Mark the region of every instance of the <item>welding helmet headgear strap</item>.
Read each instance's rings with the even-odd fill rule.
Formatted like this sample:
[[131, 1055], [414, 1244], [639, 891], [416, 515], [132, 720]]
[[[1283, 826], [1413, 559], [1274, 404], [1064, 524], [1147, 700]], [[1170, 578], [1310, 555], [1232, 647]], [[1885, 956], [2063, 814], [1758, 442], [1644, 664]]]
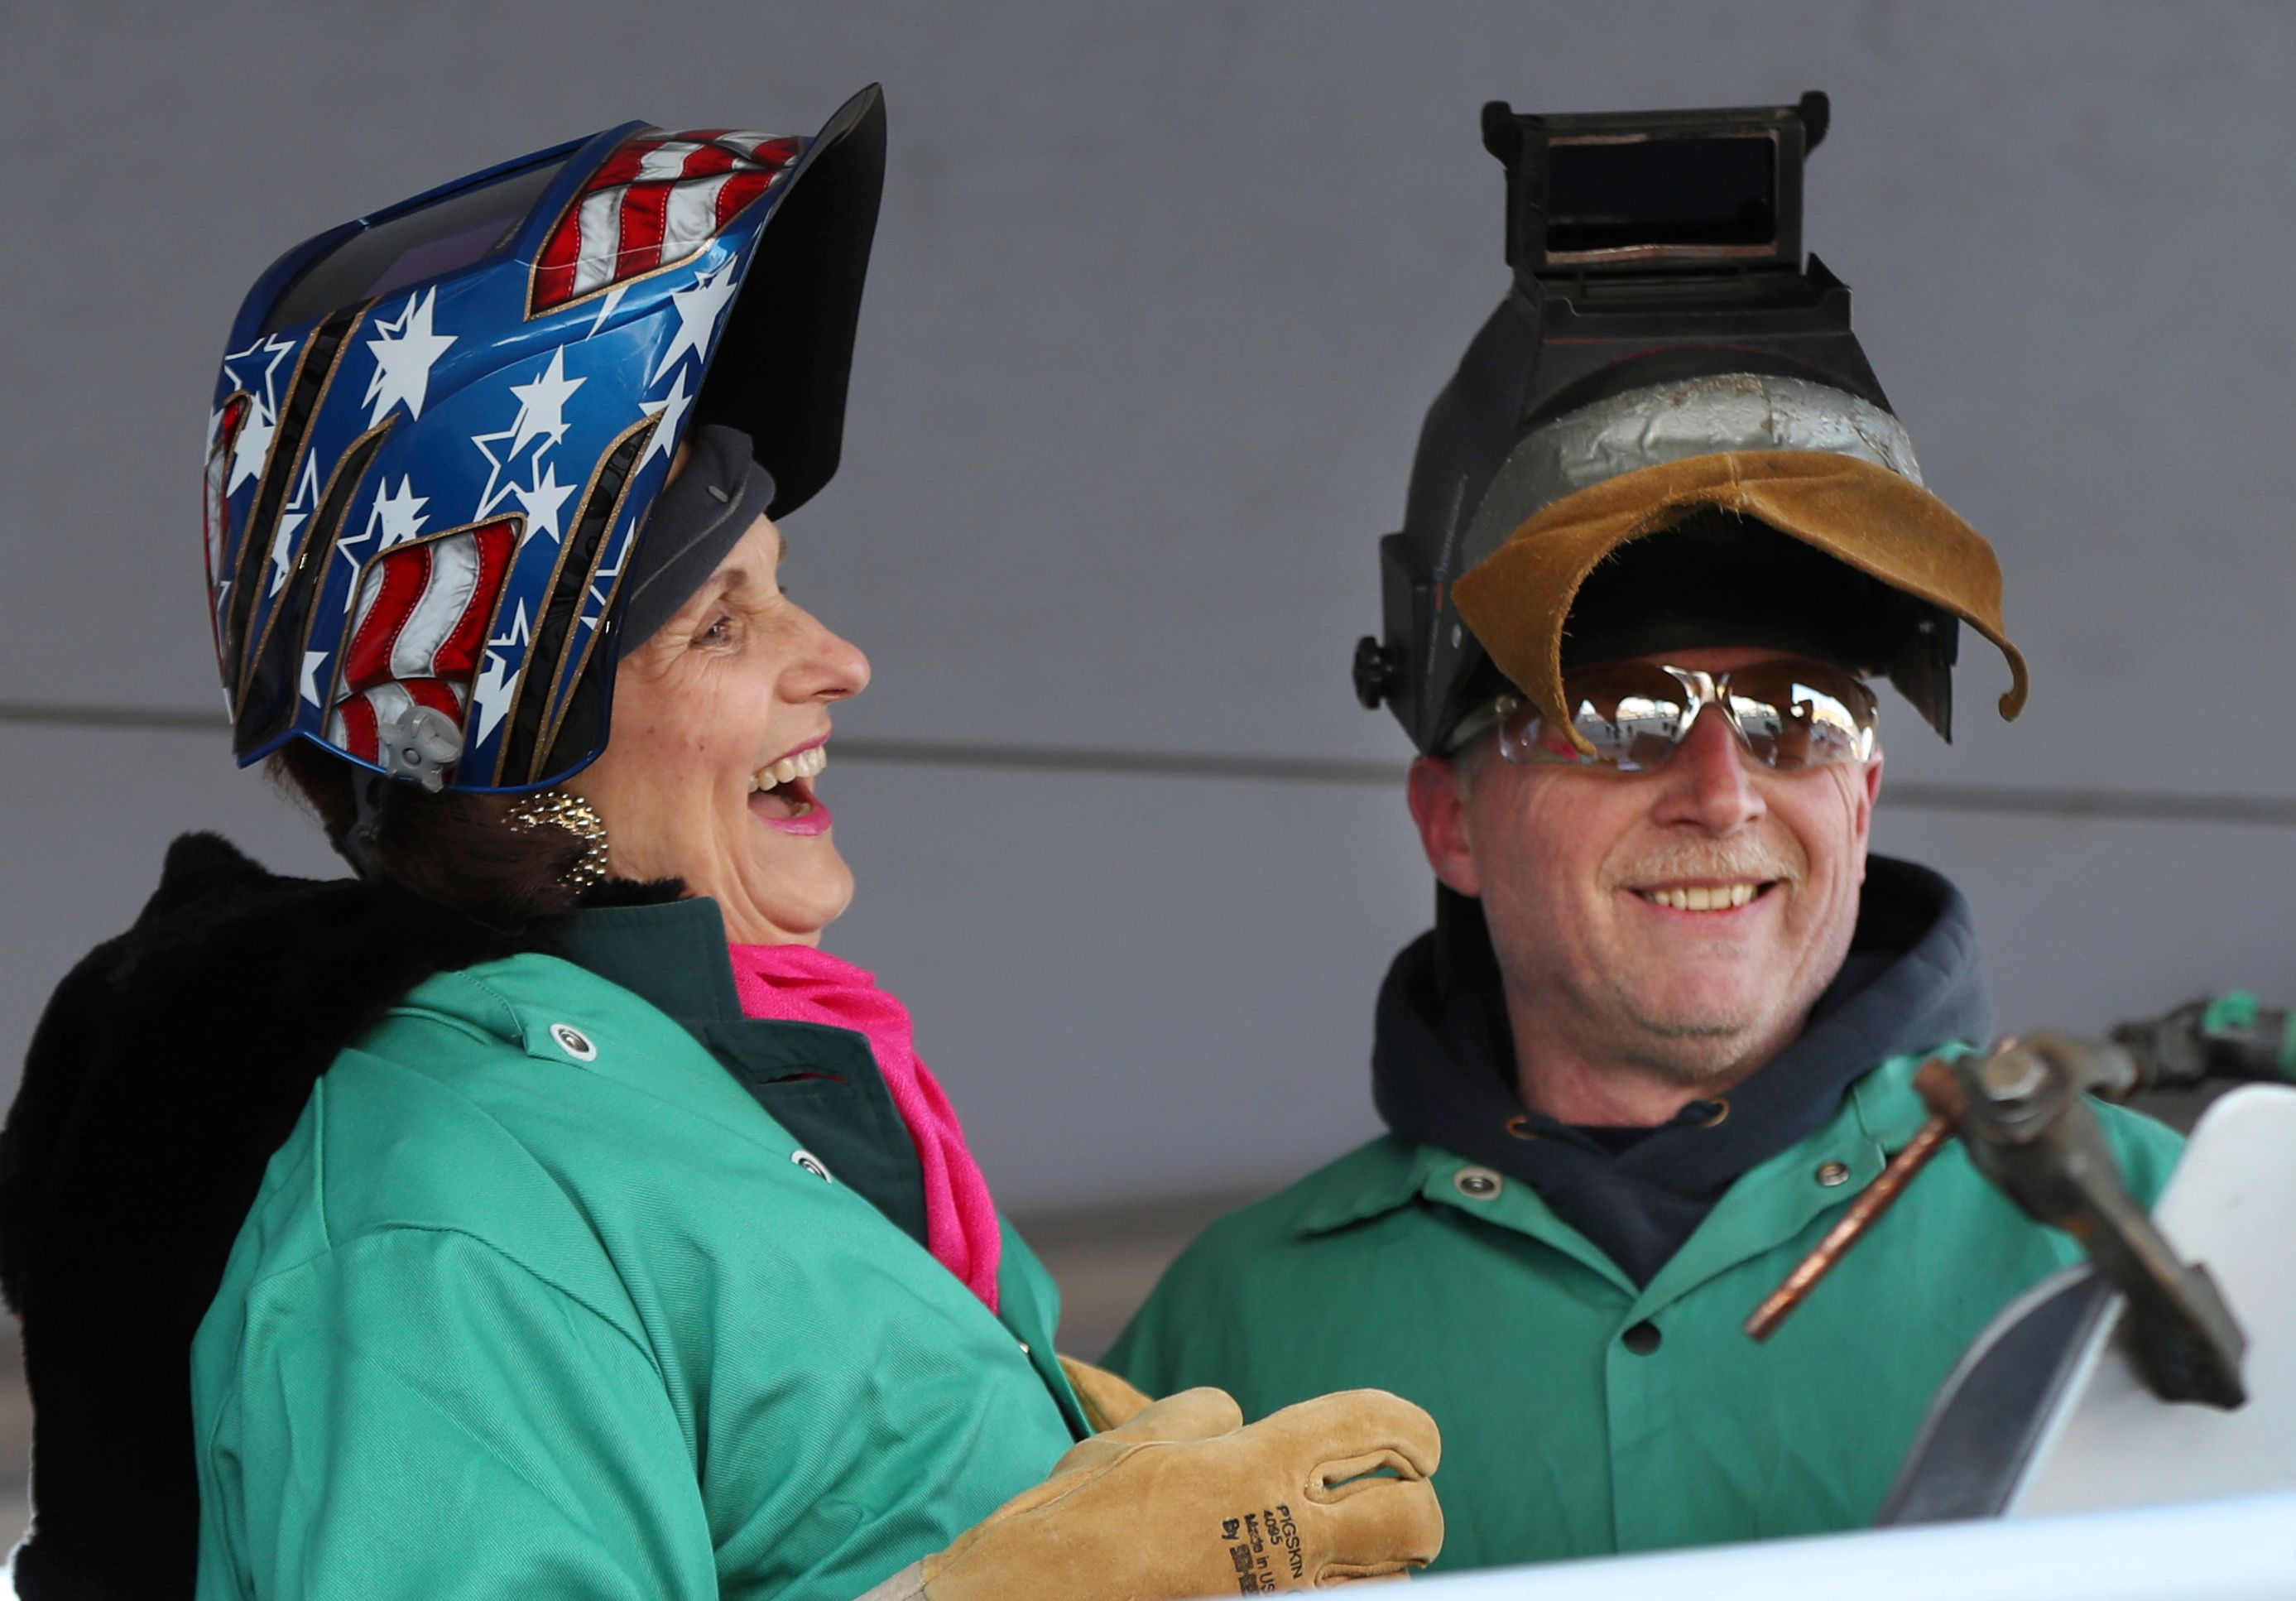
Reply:
[[651, 510], [628, 575], [617, 639], [617, 653], [622, 655], [653, 636], [701, 587], [732, 548], [767, 510], [775, 495], [775, 479], [753, 456], [750, 436], [728, 425], [706, 423], [691, 437], [691, 453], [679, 474], [664, 489]]

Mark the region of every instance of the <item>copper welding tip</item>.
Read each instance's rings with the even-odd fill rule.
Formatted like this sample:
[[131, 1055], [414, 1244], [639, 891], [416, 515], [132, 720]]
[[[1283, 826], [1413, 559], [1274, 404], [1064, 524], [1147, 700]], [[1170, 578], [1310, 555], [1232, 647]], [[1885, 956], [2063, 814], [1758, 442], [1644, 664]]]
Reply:
[[1817, 1244], [1758, 1308], [1744, 1325], [1745, 1334], [1757, 1342], [1766, 1341], [1901, 1195], [1907, 1185], [1954, 1135], [1954, 1125], [1943, 1116], [1934, 1114], [1850, 1206]]

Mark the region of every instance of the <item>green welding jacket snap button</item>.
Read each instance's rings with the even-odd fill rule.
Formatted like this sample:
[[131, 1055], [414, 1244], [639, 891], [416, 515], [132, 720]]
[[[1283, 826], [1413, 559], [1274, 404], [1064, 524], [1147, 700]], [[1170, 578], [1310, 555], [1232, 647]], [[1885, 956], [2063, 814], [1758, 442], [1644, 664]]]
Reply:
[[566, 1022], [559, 1022], [550, 1025], [549, 1033], [554, 1043], [577, 1061], [586, 1063], [594, 1061], [598, 1055], [596, 1047], [586, 1035]]

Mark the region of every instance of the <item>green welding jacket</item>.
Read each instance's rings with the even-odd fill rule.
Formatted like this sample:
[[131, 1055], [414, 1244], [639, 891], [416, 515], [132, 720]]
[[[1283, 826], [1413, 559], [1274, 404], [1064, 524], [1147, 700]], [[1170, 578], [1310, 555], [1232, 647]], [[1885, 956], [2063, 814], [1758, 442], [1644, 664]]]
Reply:
[[[268, 1170], [193, 1350], [201, 1597], [445, 1601], [701, 1601], [705, 1597], [849, 1601], [1041, 1481], [1085, 1426], [1052, 1348], [1056, 1293], [1043, 1268], [1008, 1228], [996, 1315], [838, 1169], [874, 1160], [866, 1133], [808, 1151], [768, 1106], [877, 1080], [865, 1041], [842, 1030], [741, 1018], [714, 908], [691, 903], [586, 914], [585, 926], [648, 948], [654, 981], [689, 991], [678, 1015], [568, 959], [525, 954], [425, 980], [334, 1062]], [[881, 1092], [857, 1100], [889, 1149], [907, 1138]]]
[[[1744, 1320], [1925, 1120], [1910, 1080], [1922, 1057], [1895, 1057], [1857, 1081], [1831, 1123], [1740, 1177], [1647, 1286], [1640, 1287], [1529, 1188], [1439, 1149], [1383, 1137], [1210, 1227], [1170, 1269], [1106, 1360], [1152, 1394], [1203, 1383], [1230, 1389], [1250, 1418], [1327, 1390], [1382, 1386], [1427, 1408], [1442, 1429], [1445, 1571], [1842, 1530], [1871, 1523], [1948, 1370], [1996, 1311], [2041, 1277], [2081, 1258], [2070, 1236], [2030, 1222], [1975, 1171], [1958, 1143], [1939, 1156], [1786, 1325], [1762, 1346], [1741, 1332]], [[2177, 1135], [2140, 1114], [2099, 1107], [2134, 1193], [2151, 1205], [2181, 1149]]]

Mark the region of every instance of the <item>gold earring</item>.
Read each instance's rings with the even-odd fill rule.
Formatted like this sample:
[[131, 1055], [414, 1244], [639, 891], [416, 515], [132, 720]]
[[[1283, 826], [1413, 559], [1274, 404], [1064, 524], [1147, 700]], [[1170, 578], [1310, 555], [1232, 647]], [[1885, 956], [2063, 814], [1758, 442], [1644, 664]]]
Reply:
[[522, 797], [511, 805], [505, 816], [512, 825], [526, 833], [545, 825], [562, 828], [584, 841], [586, 853], [560, 877], [562, 885], [578, 894], [606, 881], [609, 849], [606, 827], [596, 810], [582, 797], [562, 790], [554, 789]]

